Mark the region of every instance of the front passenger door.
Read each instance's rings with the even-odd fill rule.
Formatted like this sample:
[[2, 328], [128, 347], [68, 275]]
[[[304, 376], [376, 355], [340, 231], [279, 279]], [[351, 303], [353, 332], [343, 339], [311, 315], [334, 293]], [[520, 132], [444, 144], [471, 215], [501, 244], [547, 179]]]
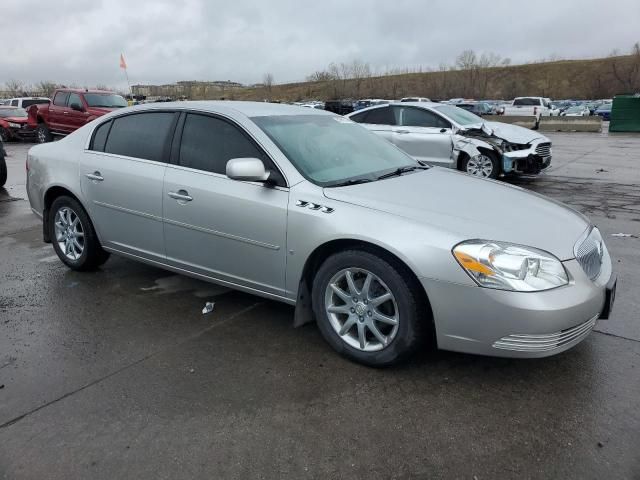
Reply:
[[452, 155], [453, 149], [452, 130], [450, 122], [438, 115], [426, 109], [409, 106], [393, 106], [394, 114], [397, 126], [393, 128], [392, 142], [417, 160], [426, 162], [430, 164], [450, 167], [453, 163]]

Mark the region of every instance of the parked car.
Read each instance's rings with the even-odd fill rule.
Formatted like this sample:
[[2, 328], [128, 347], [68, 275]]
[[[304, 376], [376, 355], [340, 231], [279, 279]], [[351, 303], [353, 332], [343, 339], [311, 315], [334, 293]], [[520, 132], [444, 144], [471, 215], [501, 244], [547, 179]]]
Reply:
[[348, 115], [349, 118], [391, 142], [419, 161], [460, 170], [475, 176], [497, 178], [504, 173], [521, 173], [536, 174], [551, 164], [551, 141], [539, 133], [518, 126], [488, 121], [453, 104], [423, 103], [397, 103], [386, 106], [373, 107]]
[[0, 106], [0, 139], [4, 142], [11, 140], [29, 138], [33, 137], [34, 131], [29, 128], [27, 120], [28, 120], [27, 113], [23, 108], [7, 106]]
[[6, 152], [4, 148], [4, 143], [0, 138], [0, 189], [6, 184], [7, 178]]
[[469, 103], [462, 103], [456, 104], [456, 106], [463, 109], [473, 113], [479, 116], [486, 115], [491, 115], [495, 114], [495, 109], [490, 104], [483, 102], [471, 102]]
[[341, 115], [345, 115], [350, 113], [354, 111], [354, 100], [332, 100], [326, 101], [324, 106], [324, 110]]
[[430, 102], [432, 101], [428, 98], [424, 97], [405, 97], [400, 100], [400, 102]]
[[51, 99], [44, 97], [18, 97], [7, 100], [6, 104], [12, 106], [26, 109], [27, 108], [32, 105], [45, 104], [49, 104], [51, 101]]
[[595, 115], [599, 116], [605, 121], [610, 121], [610, 117], [611, 113], [612, 105], [611, 103], [607, 103], [600, 105], [595, 111]]
[[565, 110], [561, 115], [564, 116], [574, 117], [578, 117], [590, 116], [590, 111], [587, 105], [582, 104], [580, 105], [572, 106]]
[[145, 106], [110, 113], [57, 142], [32, 147], [27, 156], [27, 191], [32, 210], [43, 218], [44, 234], [63, 263], [73, 270], [91, 270], [105, 262], [112, 253], [294, 305], [298, 322], [315, 318], [323, 336], [337, 352], [366, 365], [383, 366], [398, 362], [430, 341], [442, 349], [506, 357], [543, 357], [567, 350], [586, 338], [599, 318], [608, 318], [615, 295], [615, 278], [610, 257], [599, 232], [585, 216], [559, 203], [518, 188], [471, 177], [446, 169], [425, 167], [400, 150], [347, 119], [319, 110], [264, 103], [234, 102], [185, 102]]
[[121, 96], [110, 91], [62, 88], [54, 91], [52, 104], [40, 104], [31, 106], [28, 110], [30, 127], [35, 130], [36, 138], [39, 143], [50, 142], [54, 136], [63, 136], [72, 132], [99, 117], [114, 110], [128, 106], [127, 101]]
[[550, 99], [541, 97], [518, 97], [513, 100], [510, 106], [506, 106], [503, 113], [507, 116], [535, 116], [538, 122], [542, 116], [552, 116], [553, 112], [556, 116], [560, 112], [551, 110], [551, 104]]

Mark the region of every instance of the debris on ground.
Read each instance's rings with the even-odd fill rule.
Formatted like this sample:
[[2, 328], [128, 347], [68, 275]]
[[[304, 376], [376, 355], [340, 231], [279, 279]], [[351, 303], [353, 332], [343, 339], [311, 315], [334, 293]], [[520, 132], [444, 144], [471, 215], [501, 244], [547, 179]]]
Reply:
[[0, 389], [2, 389], [6, 386], [4, 384], [0, 384]]
[[597, 443], [598, 447], [602, 448], [604, 445], [602, 442], [599, 442]]
[[622, 238], [631, 237], [635, 238], [637, 236], [633, 234], [623, 233], [615, 233], [610, 235], [613, 237], [620, 237]]
[[596, 173], [608, 172], [609, 171], [603, 168], [600, 168], [596, 170]]
[[205, 306], [202, 311], [203, 316], [212, 312], [214, 308], [214, 302], [206, 302]]
[[189, 368], [189, 373], [193, 374], [194, 372], [195, 374], [195, 369], [191, 368], [190, 370]]

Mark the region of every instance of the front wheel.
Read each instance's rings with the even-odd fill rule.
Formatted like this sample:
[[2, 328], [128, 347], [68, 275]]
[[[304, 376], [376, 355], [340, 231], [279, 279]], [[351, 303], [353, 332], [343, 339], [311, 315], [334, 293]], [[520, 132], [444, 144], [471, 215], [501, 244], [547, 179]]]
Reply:
[[395, 364], [409, 356], [421, 344], [426, 326], [423, 311], [429, 306], [419, 304], [416, 286], [401, 274], [398, 266], [375, 254], [359, 250], [351, 250], [334, 254], [325, 261], [317, 272], [313, 284], [313, 307], [320, 331], [327, 342], [339, 353], [354, 361], [370, 366], [381, 367]]
[[483, 152], [473, 157], [466, 156], [462, 163], [461, 170], [476, 177], [497, 179], [500, 173], [500, 166], [497, 157], [485, 152]]
[[3, 127], [0, 127], [0, 141], [4, 142], [8, 142], [11, 136], [9, 130]]
[[109, 253], [103, 250], [100, 244], [94, 228], [87, 214], [78, 201], [70, 197], [62, 196], [55, 199], [49, 211], [49, 233], [56, 253], [62, 262], [72, 269], [79, 271], [94, 270], [108, 259]]

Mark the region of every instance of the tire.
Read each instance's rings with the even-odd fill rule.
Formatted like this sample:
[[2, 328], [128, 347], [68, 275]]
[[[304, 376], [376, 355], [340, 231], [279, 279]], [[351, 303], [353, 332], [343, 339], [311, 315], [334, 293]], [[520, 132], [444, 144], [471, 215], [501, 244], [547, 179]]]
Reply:
[[[1, 151], [0, 154], [0, 188], [4, 187], [6, 183], [7, 179], [7, 168], [6, 161]], [[2, 147], [1, 142], [0, 144], [0, 150]]]
[[[487, 178], [496, 179], [499, 177], [501, 170], [499, 161], [497, 156], [490, 152], [483, 151], [480, 155], [472, 158], [466, 155], [461, 164], [461, 170], [470, 175], [482, 178]], [[489, 171], [488, 166], [490, 162], [491, 171]]]
[[[313, 282], [312, 298], [313, 308], [321, 334], [336, 352], [356, 362], [374, 367], [383, 367], [399, 363], [409, 357], [423, 342], [427, 328], [427, 306], [420, 304], [417, 286], [401, 274], [402, 268], [376, 254], [362, 250], [347, 250], [328, 257], [318, 270]], [[349, 287], [345, 272], [351, 272], [352, 283], [360, 293], [360, 297], [353, 297], [353, 291], [348, 292]], [[391, 299], [374, 306], [375, 300], [380, 301], [385, 291], [391, 294]], [[369, 325], [373, 325], [386, 341], [382, 342]], [[367, 276], [371, 276], [370, 288], [364, 287]], [[330, 285], [338, 286], [342, 293], [338, 295]], [[360, 334], [362, 329], [365, 338], [364, 349]], [[396, 325], [387, 323], [392, 318], [396, 319]], [[381, 315], [385, 315], [385, 321], [379, 321]], [[328, 310], [345, 310], [337, 313]]]
[[[87, 271], [94, 270], [108, 260], [110, 254], [102, 249], [91, 221], [85, 210], [76, 199], [66, 196], [61, 196], [55, 199], [49, 211], [49, 234], [56, 253], [62, 262], [72, 270], [81, 271]], [[71, 225], [70, 230], [65, 227]]]
[[52, 141], [52, 136], [47, 126], [43, 123], [39, 123], [36, 129], [35, 133], [36, 137], [36, 141], [39, 143], [46, 143]]
[[3, 142], [7, 142], [9, 141], [11, 136], [9, 131], [5, 128], [4, 127], [0, 127], [0, 141]]

